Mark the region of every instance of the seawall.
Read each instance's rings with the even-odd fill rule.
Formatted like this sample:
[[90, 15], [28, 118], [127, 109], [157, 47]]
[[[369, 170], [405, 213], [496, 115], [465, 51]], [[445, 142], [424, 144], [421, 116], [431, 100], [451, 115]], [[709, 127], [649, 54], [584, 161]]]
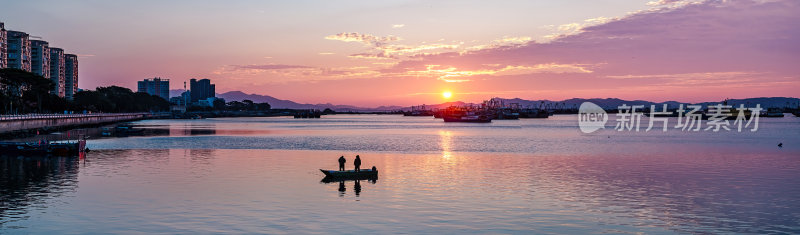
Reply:
[[54, 130], [80, 126], [129, 121], [143, 119], [155, 116], [150, 113], [100, 113], [98, 114], [39, 114], [17, 115], [4, 115], [0, 116], [0, 134], [7, 134], [17, 132], [21, 132], [40, 129], [47, 130]]

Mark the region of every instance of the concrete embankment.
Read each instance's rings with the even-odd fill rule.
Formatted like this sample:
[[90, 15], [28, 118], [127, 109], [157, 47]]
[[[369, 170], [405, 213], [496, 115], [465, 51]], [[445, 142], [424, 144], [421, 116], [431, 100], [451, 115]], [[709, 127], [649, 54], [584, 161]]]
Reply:
[[67, 129], [82, 126], [86, 126], [143, 119], [153, 117], [152, 113], [115, 113], [111, 114], [103, 113], [101, 114], [40, 114], [18, 115], [4, 115], [0, 116], [0, 136], [14, 136], [18, 133], [23, 135], [27, 132], [40, 130], [45, 131], [51, 131]]

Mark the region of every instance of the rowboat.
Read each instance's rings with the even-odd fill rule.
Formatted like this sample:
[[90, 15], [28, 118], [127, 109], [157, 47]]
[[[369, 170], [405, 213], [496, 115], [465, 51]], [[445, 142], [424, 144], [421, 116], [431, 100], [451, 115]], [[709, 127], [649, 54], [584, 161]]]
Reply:
[[320, 171], [324, 173], [326, 178], [347, 179], [364, 179], [377, 178], [378, 174], [378, 170], [367, 169], [363, 169], [359, 171], [351, 170], [342, 171], [326, 170], [320, 169]]

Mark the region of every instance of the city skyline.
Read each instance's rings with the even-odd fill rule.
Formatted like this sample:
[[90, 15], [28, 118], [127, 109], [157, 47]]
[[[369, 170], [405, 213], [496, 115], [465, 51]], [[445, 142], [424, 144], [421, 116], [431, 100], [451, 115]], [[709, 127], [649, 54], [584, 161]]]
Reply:
[[26, 32], [11, 30], [6, 30], [4, 22], [0, 22], [0, 69], [11, 68], [27, 71], [52, 81], [54, 85], [50, 93], [71, 101], [73, 96], [78, 90], [79, 75], [78, 62], [78, 56], [74, 54], [66, 54], [62, 48], [51, 47], [48, 41], [32, 39], [33, 38], [43, 39], [38, 36], [33, 36]]
[[[182, 1], [159, 4], [110, 3], [8, 2], [14, 12], [0, 10], [7, 28], [27, 32], [56, 41], [65, 48], [72, 48], [81, 59], [81, 89], [93, 89], [98, 86], [118, 85], [135, 89], [135, 81], [151, 77], [162, 77], [180, 81], [200, 76], [215, 81], [219, 93], [231, 91], [268, 95], [304, 103], [333, 103], [373, 107], [383, 105], [410, 105], [457, 100], [475, 102], [493, 97], [561, 100], [571, 98], [614, 98], [688, 102], [769, 96], [797, 97], [798, 69], [792, 64], [799, 59], [797, 16], [798, 3], [790, 1], [615, 1], [505, 2], [501, 3], [392, 1], [366, 3], [344, 2], [303, 2], [281, 3], [238, 2], [228, 3], [200, 2], [186, 9]], [[61, 21], [63, 27], [54, 27], [46, 21], [32, 20], [30, 12], [46, 12], [49, 19]], [[135, 21], [129, 20], [135, 15], [149, 15]], [[442, 96], [446, 91], [453, 95], [449, 100]]]

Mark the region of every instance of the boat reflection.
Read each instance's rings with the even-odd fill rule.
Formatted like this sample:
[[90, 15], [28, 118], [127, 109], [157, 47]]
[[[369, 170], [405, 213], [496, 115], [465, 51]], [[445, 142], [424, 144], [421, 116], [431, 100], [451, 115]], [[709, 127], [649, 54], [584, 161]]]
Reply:
[[58, 197], [66, 193], [77, 191], [79, 157], [43, 156], [16, 156], [0, 155], [0, 227], [7, 222], [24, 219], [27, 210], [34, 205], [40, 206], [47, 205], [46, 199]]
[[361, 181], [364, 180], [372, 184], [376, 184], [378, 178], [376, 177], [364, 179], [344, 179], [338, 178], [326, 177], [320, 182], [326, 184], [334, 183], [338, 182], [338, 186], [337, 191], [339, 192], [339, 196], [342, 197], [346, 194], [347, 188], [345, 185], [346, 181], [354, 181], [353, 186], [353, 191], [355, 192], [355, 196], [358, 197], [361, 195], [362, 188]]
[[354, 181], [358, 181], [365, 180], [373, 184], [377, 183], [378, 177], [374, 177], [356, 178], [342, 178], [330, 177], [326, 177], [321, 180], [321, 182], [327, 184], [337, 182]]

